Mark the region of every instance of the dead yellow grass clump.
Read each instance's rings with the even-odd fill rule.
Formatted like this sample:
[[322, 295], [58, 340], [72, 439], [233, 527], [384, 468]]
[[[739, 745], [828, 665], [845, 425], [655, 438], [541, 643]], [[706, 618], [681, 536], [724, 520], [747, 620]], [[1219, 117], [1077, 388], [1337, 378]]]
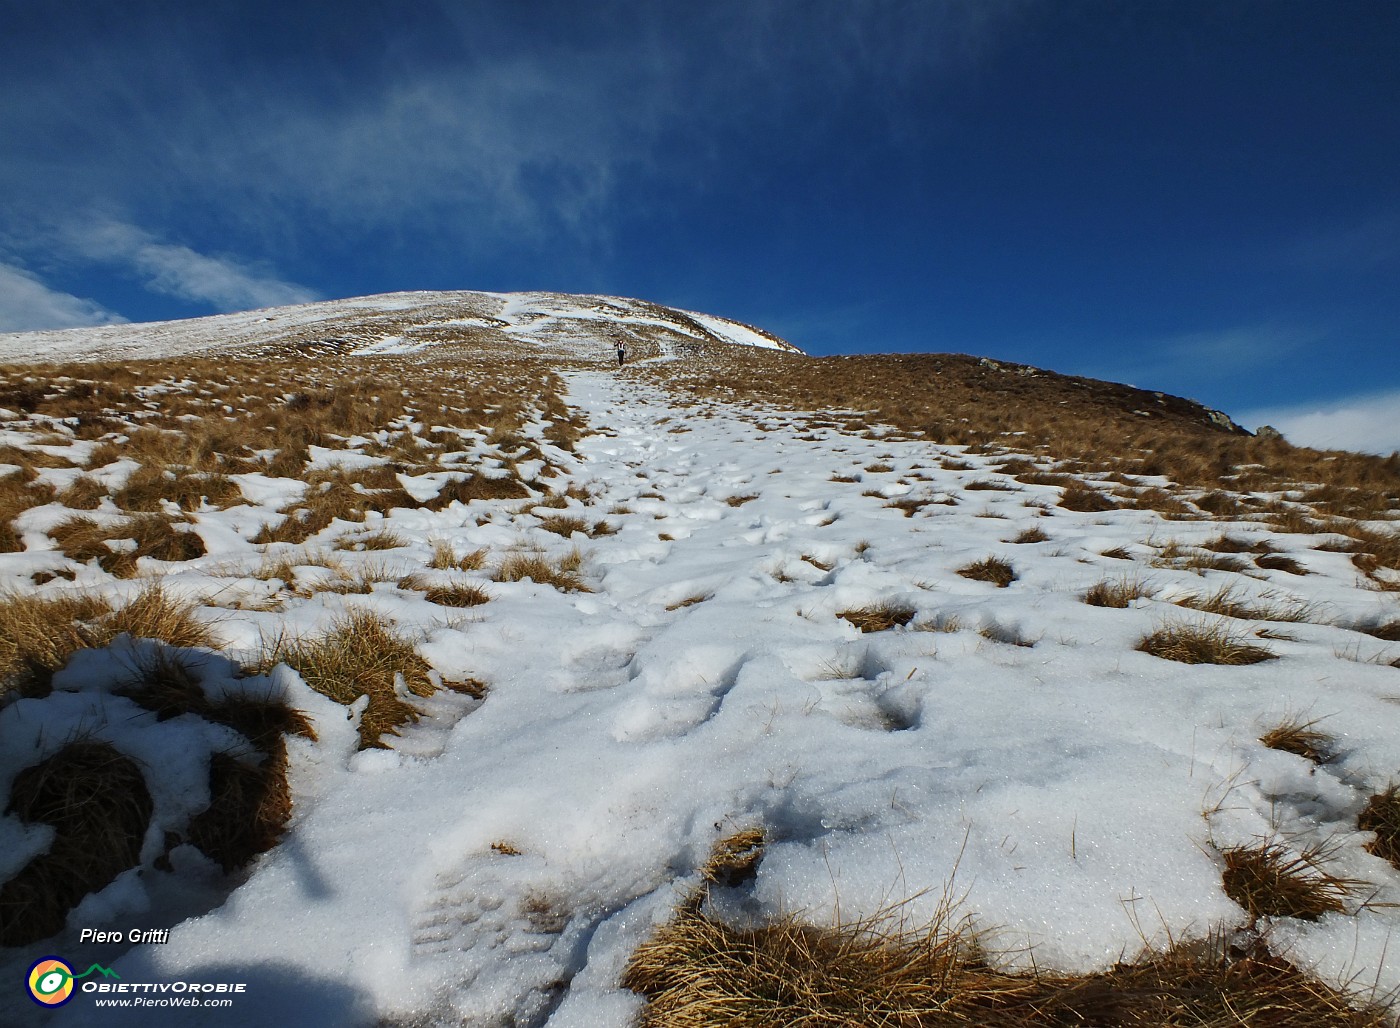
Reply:
[[126, 633], [138, 638], [154, 639], [178, 647], [214, 647], [216, 642], [211, 626], [196, 616], [198, 604], [193, 601], [175, 599], [156, 584], [145, 588], [133, 598], [99, 622], [104, 637], [99, 644], [104, 644], [117, 634]]
[[542, 553], [520, 553], [508, 555], [498, 567], [495, 577], [498, 582], [516, 582], [528, 579], [538, 584], [547, 585], [565, 592], [591, 592], [579, 573], [584, 559], [580, 551], [575, 549], [562, 557], [552, 561]]
[[417, 720], [419, 715], [404, 694], [428, 696], [436, 689], [429, 677], [430, 665], [418, 654], [413, 644], [396, 633], [386, 619], [370, 611], [355, 609], [334, 622], [324, 634], [294, 639], [280, 638], [267, 647], [258, 665], [263, 672], [282, 662], [298, 672], [310, 687], [347, 707], [363, 696], [369, 698], [360, 723], [361, 748], [384, 747], [382, 736], [398, 734], [397, 728]]
[[1293, 853], [1281, 842], [1265, 841], [1253, 845], [1232, 847], [1222, 851], [1225, 867], [1222, 877], [1223, 887], [1228, 896], [1246, 910], [1252, 920], [1262, 916], [1297, 918], [1316, 922], [1324, 913], [1345, 911], [1345, 903], [1355, 886], [1365, 884], [1335, 876], [1321, 866], [1321, 852], [1316, 848]]
[[1098, 512], [1118, 509], [1119, 505], [1104, 493], [1088, 485], [1081, 480], [1073, 479], [1064, 488], [1058, 505], [1066, 509], [1079, 512]]
[[178, 647], [213, 647], [214, 641], [210, 627], [195, 615], [195, 603], [174, 600], [156, 585], [146, 588], [114, 611], [106, 601], [86, 594], [46, 598], [16, 593], [0, 594], [0, 696], [11, 690], [30, 696], [46, 694], [52, 674], [66, 665], [76, 650], [105, 646], [121, 633], [162, 641]]
[[48, 851], [32, 860], [0, 888], [0, 946], [25, 946], [62, 930], [68, 913], [85, 895], [103, 889], [125, 870], [136, 865], [154, 806], [139, 765], [103, 742], [75, 741], [42, 762], [18, 773], [10, 790], [8, 810], [27, 823], [52, 825], [56, 834]]
[[1278, 656], [1268, 649], [1247, 642], [1247, 637], [1237, 633], [1223, 622], [1205, 622], [1192, 624], [1182, 623], [1168, 624], [1143, 639], [1136, 648], [1159, 658], [1190, 664], [1247, 665], [1274, 659]]
[[1362, 626], [1353, 626], [1357, 630], [1381, 640], [1391, 642], [1400, 642], [1400, 618], [1391, 621]]
[[895, 910], [862, 920], [819, 927], [789, 915], [762, 924], [734, 927], [706, 909], [710, 888], [725, 885], [711, 865], [728, 866], [727, 839], [701, 872], [705, 883], [682, 902], [674, 916], [634, 952], [621, 983], [645, 998], [639, 1028], [864, 1028], [1068, 1028], [1075, 1025], [1102, 1028], [1388, 1028], [1391, 1020], [1380, 1006], [1319, 983], [1258, 945], [1243, 953], [1220, 938], [1181, 944], [1095, 974], [1005, 973], [990, 966], [975, 933], [953, 919], [946, 903], [929, 925], [912, 930]]
[[1093, 585], [1084, 595], [1083, 600], [1087, 605], [1112, 608], [1128, 608], [1134, 600], [1153, 597], [1156, 592], [1155, 588], [1136, 578], [1124, 577], [1116, 580], [1104, 580]]
[[1233, 585], [1225, 585], [1212, 593], [1192, 595], [1176, 600], [1177, 605], [1237, 619], [1294, 623], [1307, 621], [1312, 615], [1313, 606], [1301, 601], [1280, 601], [1265, 597], [1250, 601], [1245, 601], [1238, 598]]
[[989, 557], [957, 569], [957, 574], [968, 579], [992, 583], [1000, 588], [1005, 588], [1018, 579], [1014, 566], [999, 557]]
[[544, 530], [568, 539], [575, 533], [590, 534], [589, 524], [585, 519], [575, 516], [556, 515], [540, 519], [540, 527]]
[[104, 601], [87, 595], [44, 598], [18, 593], [0, 593], [0, 700], [13, 691], [26, 696], [46, 694], [52, 674], [66, 664], [74, 651], [92, 645], [92, 630], [86, 623], [111, 609]]
[[480, 586], [473, 583], [443, 581], [420, 575], [410, 575], [397, 582], [400, 588], [421, 592], [428, 601], [442, 606], [457, 607], [469, 607], [483, 604], [489, 601], [490, 597]]
[[[0, 888], [0, 946], [27, 945], [61, 930], [70, 910], [86, 895], [103, 888], [123, 872], [138, 865], [153, 806], [142, 767], [109, 744], [80, 738], [15, 777], [5, 808], [26, 822], [52, 825], [56, 833], [52, 844]], [[285, 738], [289, 733], [315, 737], [307, 718], [270, 695], [209, 698], [202, 689], [190, 656], [161, 648], [137, 660], [113, 691], [151, 712], [159, 721], [190, 714], [229, 727], [249, 741], [256, 755], [211, 754], [209, 806], [191, 820], [183, 837], [167, 838], [167, 848], [188, 840], [230, 872], [277, 843], [290, 813]], [[171, 625], [170, 611], [180, 612], [153, 592], [91, 626], [79, 626], [67, 641], [105, 642], [118, 630], [138, 630], [151, 636]]]
[[32, 486], [22, 473], [12, 473], [0, 479], [0, 552], [19, 552], [24, 549], [21, 539], [13, 524], [14, 519], [28, 509], [48, 502], [54, 498], [53, 490], [45, 486]]
[[488, 551], [484, 547], [464, 554], [458, 554], [454, 546], [447, 540], [434, 540], [429, 566], [436, 570], [478, 570], [484, 567]]
[[1300, 756], [1320, 765], [1329, 761], [1335, 741], [1331, 736], [1314, 728], [1321, 719], [1304, 720], [1295, 716], [1286, 719], [1262, 735], [1259, 741], [1267, 747]]
[[864, 633], [883, 631], [908, 624], [916, 614], [915, 608], [887, 601], [880, 603], [838, 612], [837, 617], [846, 620]]
[[[102, 569], [120, 578], [132, 578], [138, 573], [138, 561], [143, 557], [172, 562], [193, 560], [205, 555], [206, 549], [198, 534], [177, 529], [173, 520], [161, 514], [139, 514], [112, 525], [104, 526], [85, 516], [74, 516], [54, 527], [49, 533], [68, 557], [84, 563], [95, 560]], [[134, 545], [120, 545], [127, 539]]]
[[1023, 530], [1008, 542], [1016, 544], [1029, 544], [1047, 541], [1050, 537], [1038, 526], [1033, 526]]
[[1385, 790], [1372, 796], [1358, 819], [1358, 826], [1361, 830], [1374, 832], [1377, 838], [1366, 846], [1367, 850], [1400, 869], [1400, 785], [1392, 784]]

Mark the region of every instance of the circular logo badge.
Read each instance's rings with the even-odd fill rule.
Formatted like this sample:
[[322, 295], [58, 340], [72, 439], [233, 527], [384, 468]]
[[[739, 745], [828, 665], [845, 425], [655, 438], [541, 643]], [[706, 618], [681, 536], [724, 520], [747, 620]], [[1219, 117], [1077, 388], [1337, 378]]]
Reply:
[[74, 977], [71, 968], [62, 959], [49, 955], [37, 961], [30, 968], [27, 979], [27, 984], [30, 996], [36, 1003], [48, 1007], [56, 1007], [67, 1003], [72, 997], [74, 989]]

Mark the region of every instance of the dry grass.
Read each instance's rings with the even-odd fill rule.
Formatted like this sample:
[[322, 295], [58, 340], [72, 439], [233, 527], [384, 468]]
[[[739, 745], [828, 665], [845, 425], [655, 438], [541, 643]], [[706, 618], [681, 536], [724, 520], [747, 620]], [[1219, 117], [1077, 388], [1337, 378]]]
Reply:
[[960, 631], [964, 626], [961, 618], [956, 614], [938, 614], [932, 618], [916, 623], [912, 626], [916, 631], [952, 634]]
[[729, 868], [737, 847], [746, 878], [761, 855], [761, 834], [755, 838], [723, 840], [700, 873], [704, 884], [683, 900], [673, 917], [634, 952], [621, 983], [646, 999], [638, 1028], [1005, 1028], [1385, 1028], [1391, 1021], [1378, 1005], [1319, 983], [1258, 945], [1244, 952], [1217, 936], [1199, 943], [1182, 943], [1094, 975], [1010, 974], [990, 967], [976, 935], [943, 904], [929, 925], [913, 929], [894, 909], [870, 918], [819, 927], [791, 915], [734, 927], [707, 910], [710, 889], [727, 884], [711, 867]]
[[267, 647], [258, 665], [263, 672], [282, 662], [298, 672], [311, 688], [348, 707], [362, 696], [369, 698], [360, 723], [361, 748], [384, 747], [383, 735], [397, 735], [399, 728], [418, 719], [418, 712], [409, 701], [409, 695], [428, 696], [434, 691], [428, 663], [417, 652], [412, 643], [398, 634], [387, 620], [370, 611], [356, 609], [345, 614], [320, 635], [292, 639], [280, 638]]
[[1047, 541], [1050, 537], [1038, 526], [1033, 526], [1022, 531], [1008, 542], [1016, 544], [1029, 544]]
[[914, 608], [886, 601], [882, 603], [838, 612], [837, 617], [848, 621], [863, 633], [883, 631], [908, 624], [913, 618], [916, 612]]
[[[204, 542], [194, 532], [177, 530], [173, 520], [161, 514], [139, 514], [114, 524], [104, 526], [85, 516], [76, 515], [55, 526], [49, 533], [66, 556], [83, 564], [95, 560], [102, 569], [119, 578], [132, 578], [138, 573], [140, 558], [147, 557], [168, 562], [182, 562], [205, 556]], [[135, 546], [109, 545], [129, 539]]]
[[1267, 747], [1297, 755], [1317, 764], [1324, 764], [1330, 760], [1335, 741], [1331, 736], [1314, 728], [1322, 719], [1303, 720], [1293, 715], [1260, 736], [1260, 742]]
[[1389, 620], [1366, 625], [1352, 625], [1353, 630], [1361, 632], [1387, 642], [1400, 642], [1400, 619]]
[[344, 536], [337, 540], [335, 545], [336, 549], [359, 551], [381, 551], [401, 548], [409, 545], [408, 540], [394, 531], [387, 529], [381, 529], [364, 535]]
[[1247, 636], [1236, 632], [1225, 622], [1213, 621], [1192, 624], [1184, 623], [1167, 624], [1142, 640], [1136, 648], [1159, 658], [1190, 664], [1210, 664], [1234, 666], [1253, 664], [1277, 658], [1271, 650], [1248, 643]]
[[695, 594], [668, 605], [664, 608], [669, 611], [674, 611], [704, 602], [712, 597], [710, 594]]
[[14, 528], [13, 521], [18, 515], [31, 508], [45, 502], [38, 494], [23, 487], [5, 486], [16, 481], [17, 476], [11, 475], [0, 481], [0, 552], [22, 552], [25, 548], [19, 534]]
[[1083, 602], [1093, 606], [1113, 608], [1128, 608], [1135, 600], [1153, 597], [1156, 593], [1156, 588], [1137, 578], [1127, 576], [1114, 580], [1103, 580], [1093, 585], [1083, 596]]
[[968, 579], [992, 583], [1001, 588], [1005, 588], [1017, 580], [1018, 576], [1012, 564], [998, 557], [989, 557], [957, 569], [957, 574]]
[[707, 884], [730, 888], [737, 887], [755, 879], [758, 866], [765, 854], [766, 834], [760, 826], [740, 830], [718, 841], [713, 847], [705, 863], [699, 870], [702, 880]]
[[243, 696], [211, 700], [199, 685], [188, 663], [164, 651], [134, 668], [135, 674], [117, 692], [156, 714], [159, 720], [190, 714], [233, 729], [249, 741], [259, 755], [255, 761], [217, 752], [210, 755], [210, 805], [191, 820], [187, 832], [188, 840], [229, 872], [276, 845], [291, 814], [291, 794], [287, 779], [286, 736], [294, 734], [314, 739], [316, 735], [305, 715], [270, 697]]
[[1302, 601], [1281, 601], [1263, 597], [1248, 601], [1244, 601], [1238, 598], [1232, 585], [1226, 585], [1209, 594], [1192, 595], [1176, 600], [1177, 605], [1205, 612], [1243, 620], [1266, 621], [1292, 623], [1305, 622], [1314, 614], [1312, 605]]
[[1358, 818], [1358, 829], [1376, 833], [1376, 839], [1366, 845], [1366, 850], [1387, 861], [1400, 870], [1400, 785], [1391, 784], [1387, 789], [1370, 797], [1367, 805]]
[[556, 515], [540, 519], [540, 527], [544, 530], [560, 536], [566, 539], [571, 538], [574, 533], [590, 534], [590, 528], [588, 523], [585, 519], [575, 516]]
[[495, 577], [497, 582], [516, 582], [528, 579], [538, 584], [547, 585], [565, 592], [592, 592], [579, 575], [583, 562], [583, 556], [579, 550], [575, 549], [568, 554], [552, 561], [542, 553], [520, 553], [507, 556], [498, 567]]
[[106, 887], [121, 873], [138, 864], [153, 805], [140, 766], [107, 744], [81, 740], [69, 743], [51, 757], [18, 773], [8, 794], [7, 810], [26, 823], [52, 825], [55, 835], [48, 851], [32, 860], [0, 888], [0, 946], [27, 946], [62, 930], [69, 910], [88, 894]]
[[455, 548], [450, 542], [439, 540], [433, 542], [432, 556], [429, 565], [432, 569], [443, 570], [481, 570], [485, 565], [488, 552], [485, 548], [476, 549], [465, 554], [458, 554]]
[[1104, 493], [1075, 478], [1065, 486], [1058, 504], [1062, 508], [1079, 512], [1099, 512], [1119, 509], [1119, 505]]
[[1281, 842], [1267, 840], [1253, 845], [1232, 847], [1221, 852], [1225, 865], [1222, 878], [1225, 894], [1245, 909], [1252, 921], [1262, 916], [1295, 918], [1312, 922], [1329, 912], [1342, 913], [1353, 889], [1362, 883], [1332, 875], [1321, 867], [1322, 852], [1316, 848], [1294, 853]]
[[1267, 570], [1275, 570], [1298, 576], [1303, 576], [1310, 574], [1308, 570], [1294, 558], [1280, 554], [1265, 554], [1255, 558], [1256, 567]]
[[74, 651], [93, 645], [94, 631], [88, 622], [109, 610], [108, 604], [95, 597], [83, 595], [44, 598], [18, 593], [2, 593], [0, 597], [0, 703], [11, 693], [23, 696], [39, 696], [47, 693], [53, 673], [66, 665]]
[[126, 633], [135, 637], [158, 640], [177, 647], [215, 647], [216, 641], [211, 627], [195, 615], [198, 604], [188, 600], [177, 600], [168, 594], [157, 584], [145, 588], [128, 602], [100, 620], [101, 631], [110, 638], [120, 633]]
[[484, 604], [491, 599], [485, 590], [475, 583], [444, 581], [418, 575], [410, 575], [398, 581], [399, 588], [421, 592], [429, 602], [443, 606], [462, 608]]

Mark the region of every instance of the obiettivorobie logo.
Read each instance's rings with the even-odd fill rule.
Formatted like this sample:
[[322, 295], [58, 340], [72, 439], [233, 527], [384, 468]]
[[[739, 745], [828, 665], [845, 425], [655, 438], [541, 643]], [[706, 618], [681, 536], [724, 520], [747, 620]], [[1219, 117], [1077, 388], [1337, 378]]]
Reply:
[[105, 978], [119, 978], [115, 971], [95, 963], [82, 973], [76, 975], [65, 961], [55, 956], [46, 956], [35, 962], [30, 968], [27, 979], [27, 986], [31, 999], [37, 1004], [47, 1007], [58, 1007], [68, 1002], [72, 997], [74, 990], [74, 982], [97, 972]]

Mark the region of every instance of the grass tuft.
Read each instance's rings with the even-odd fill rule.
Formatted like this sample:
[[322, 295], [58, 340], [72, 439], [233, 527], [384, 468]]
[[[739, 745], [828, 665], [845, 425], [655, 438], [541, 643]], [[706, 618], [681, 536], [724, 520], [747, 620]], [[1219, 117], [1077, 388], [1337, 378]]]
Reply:
[[1222, 852], [1225, 864], [1222, 880], [1226, 894], [1247, 911], [1252, 921], [1262, 916], [1295, 918], [1314, 922], [1328, 912], [1342, 913], [1353, 887], [1359, 883], [1330, 874], [1320, 866], [1320, 853], [1316, 848], [1293, 853], [1281, 843], [1265, 841], [1253, 845], [1232, 847]]
[[60, 932], [70, 911], [83, 897], [106, 887], [121, 873], [140, 863], [141, 848], [154, 806], [139, 765], [106, 743], [76, 740], [42, 762], [24, 769], [13, 780], [6, 810], [26, 823], [52, 825], [55, 837], [47, 852], [36, 857], [0, 888], [0, 946], [26, 946]]
[[297, 671], [311, 688], [348, 707], [363, 696], [369, 698], [360, 723], [361, 748], [386, 747], [381, 737], [398, 734], [399, 727], [417, 720], [418, 712], [408, 700], [408, 695], [429, 696], [436, 689], [429, 677], [430, 666], [417, 652], [412, 643], [398, 634], [384, 617], [370, 611], [355, 608], [334, 622], [327, 631], [319, 635], [292, 639], [280, 638], [266, 648], [258, 666], [264, 673], [280, 662]]
[[478, 584], [459, 582], [446, 582], [419, 575], [410, 575], [398, 581], [399, 588], [422, 592], [428, 601], [442, 606], [457, 607], [469, 607], [483, 604], [489, 601], [490, 597]]
[[1367, 805], [1358, 818], [1358, 826], [1361, 830], [1374, 832], [1377, 838], [1364, 847], [1371, 853], [1387, 861], [1400, 870], [1400, 785], [1391, 784], [1387, 789], [1370, 797]]
[[1324, 764], [1330, 760], [1335, 740], [1329, 735], [1314, 729], [1321, 719], [1305, 721], [1296, 716], [1288, 718], [1262, 735], [1259, 740], [1266, 747], [1298, 755], [1316, 764]]
[[1376, 1004], [1319, 983], [1257, 944], [1244, 952], [1221, 937], [1185, 944], [1092, 974], [1006, 973], [990, 967], [975, 935], [943, 905], [928, 926], [911, 930], [894, 909], [866, 919], [819, 927], [788, 914], [762, 923], [728, 924], [707, 909], [709, 882], [684, 899], [675, 914], [633, 953], [621, 983], [645, 999], [638, 1028], [850, 1028], [1066, 1028], [1070, 1025], [1138, 1028], [1388, 1028], [1389, 1015]]
[[886, 601], [882, 603], [838, 612], [837, 617], [845, 619], [864, 633], [878, 632], [906, 625], [912, 620], [916, 612], [914, 608]]
[[1278, 656], [1268, 649], [1250, 644], [1244, 635], [1238, 634], [1223, 622], [1167, 624], [1142, 640], [1136, 648], [1159, 658], [1190, 664], [1247, 665], [1274, 659]]
[[515, 582], [529, 579], [538, 584], [548, 585], [561, 591], [588, 592], [592, 591], [583, 581], [579, 573], [583, 560], [581, 552], [575, 549], [563, 557], [552, 561], [541, 553], [522, 553], [509, 555], [503, 560], [496, 573], [496, 580], [500, 582]]
[[1154, 587], [1136, 578], [1124, 577], [1116, 580], [1103, 580], [1095, 584], [1084, 594], [1083, 601], [1088, 605], [1111, 608], [1127, 608], [1137, 599], [1154, 597], [1156, 591]]
[[1019, 578], [1012, 564], [1000, 558], [989, 557], [957, 569], [957, 574], [968, 579], [992, 583], [1004, 589]]
[[101, 620], [101, 629], [111, 637], [124, 632], [139, 638], [155, 639], [177, 647], [215, 647], [216, 640], [210, 626], [195, 615], [198, 604], [174, 599], [157, 584], [145, 588], [132, 599]]
[[1176, 600], [1177, 605], [1200, 611], [1242, 620], [1267, 621], [1294, 623], [1307, 621], [1314, 611], [1311, 605], [1300, 601], [1288, 602], [1278, 602], [1263, 598], [1248, 602], [1238, 599], [1232, 585], [1226, 585], [1209, 594], [1192, 595]]
[[82, 594], [49, 598], [17, 593], [0, 593], [0, 703], [9, 695], [37, 697], [48, 693], [53, 673], [65, 666], [74, 651], [94, 644], [94, 631], [88, 622], [111, 609], [104, 600]]
[[1046, 541], [1050, 538], [1039, 526], [1033, 526], [1020, 532], [1017, 536], [1010, 540], [1011, 543], [1020, 544], [1028, 544]]

